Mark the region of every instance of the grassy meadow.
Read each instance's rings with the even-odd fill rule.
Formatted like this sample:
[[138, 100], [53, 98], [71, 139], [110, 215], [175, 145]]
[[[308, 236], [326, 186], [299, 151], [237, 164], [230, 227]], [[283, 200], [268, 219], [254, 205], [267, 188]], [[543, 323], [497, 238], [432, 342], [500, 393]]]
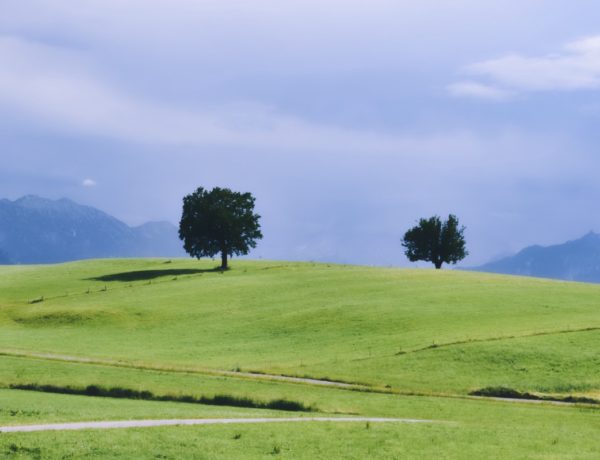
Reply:
[[[323, 264], [233, 260], [232, 269], [222, 274], [211, 261], [148, 259], [116, 260], [104, 259], [45, 266], [0, 266], [0, 401], [0, 425], [69, 421], [159, 418], [352, 415], [431, 419], [440, 424], [344, 424], [326, 423], [152, 428], [98, 431], [0, 434], [0, 458], [120, 457], [125, 458], [377, 458], [597, 458], [600, 405], [560, 405], [475, 399], [469, 393], [486, 387], [503, 387], [558, 399], [570, 396], [600, 399], [600, 286], [447, 270], [405, 270]], [[150, 392], [154, 395], [246, 398], [260, 404], [282, 399], [312, 407], [312, 413], [242, 407], [54, 394], [10, 388], [30, 384], [78, 388], [94, 385]], [[272, 380], [269, 375], [286, 375], [364, 384], [362, 391]]]

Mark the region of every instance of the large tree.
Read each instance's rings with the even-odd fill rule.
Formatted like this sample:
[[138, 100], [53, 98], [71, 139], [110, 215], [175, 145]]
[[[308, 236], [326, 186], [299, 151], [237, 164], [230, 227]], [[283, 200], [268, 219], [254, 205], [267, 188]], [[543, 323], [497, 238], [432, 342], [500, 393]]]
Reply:
[[209, 191], [199, 187], [196, 191], [183, 198], [183, 209], [179, 229], [179, 236], [184, 242], [184, 248], [192, 257], [213, 257], [217, 254], [221, 253], [221, 270], [228, 269], [228, 256], [247, 254], [251, 248], [256, 247], [256, 240], [262, 238], [259, 222], [260, 215], [254, 213], [255, 198], [249, 193], [243, 193], [235, 192], [229, 189], [216, 187]]
[[440, 269], [443, 263], [450, 263], [454, 264], [467, 256], [466, 244], [463, 234], [465, 227], [459, 227], [459, 223], [457, 217], [453, 215], [449, 215], [448, 219], [442, 222], [438, 216], [434, 216], [428, 219], [421, 218], [418, 225], [410, 229], [406, 232], [402, 241], [402, 245], [405, 249], [405, 254], [411, 262], [421, 260], [434, 263], [436, 269]]

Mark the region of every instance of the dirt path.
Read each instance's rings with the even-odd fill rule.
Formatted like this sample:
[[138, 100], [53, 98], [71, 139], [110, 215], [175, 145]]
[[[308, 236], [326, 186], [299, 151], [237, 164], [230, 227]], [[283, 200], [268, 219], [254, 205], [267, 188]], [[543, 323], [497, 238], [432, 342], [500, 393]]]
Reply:
[[348, 389], [366, 389], [371, 388], [366, 385], [341, 382], [328, 380], [303, 377], [298, 377], [269, 374], [256, 373], [240, 371], [239, 372], [227, 371], [222, 371], [223, 374], [234, 377], [245, 377], [254, 379], [273, 380], [294, 383], [298, 383], [334, 387]]
[[177, 419], [109, 421], [63, 423], [32, 425], [0, 426], [0, 433], [23, 432], [52, 431], [95, 429], [137, 428], [146, 427], [197, 425], [277, 423], [306, 422], [336, 422], [340, 423], [349, 422], [390, 423], [440, 423], [432, 420], [366, 417], [296, 417], [292, 418], [233, 418], [211, 419]]
[[11, 350], [4, 350], [0, 349], [0, 356], [5, 356], [53, 361], [66, 362], [143, 370], [162, 372], [168, 372], [220, 376], [224, 376], [236, 378], [244, 378], [257, 380], [280, 381], [284, 382], [333, 387], [347, 389], [351, 389], [364, 390], [370, 388], [366, 385], [333, 381], [329, 380], [304, 377], [298, 377], [261, 373], [238, 371], [233, 371], [214, 369], [205, 369], [182, 367], [173, 367], [155, 366], [144, 364], [139, 364], [122, 361], [81, 357], [49, 353], [24, 352]]
[[[586, 332], [596, 331], [600, 330], [600, 326], [589, 326], [589, 327], [569, 329], [533, 332], [526, 334], [501, 336], [497, 337], [477, 338], [444, 343], [434, 344], [419, 348], [396, 352], [393, 356], [402, 356], [402, 355], [418, 353], [435, 349], [480, 343], [494, 342], [501, 341], [537, 337], [551, 335], [568, 334]], [[391, 357], [392, 355], [381, 356], [384, 357]], [[360, 358], [356, 360], [363, 360], [366, 358]]]

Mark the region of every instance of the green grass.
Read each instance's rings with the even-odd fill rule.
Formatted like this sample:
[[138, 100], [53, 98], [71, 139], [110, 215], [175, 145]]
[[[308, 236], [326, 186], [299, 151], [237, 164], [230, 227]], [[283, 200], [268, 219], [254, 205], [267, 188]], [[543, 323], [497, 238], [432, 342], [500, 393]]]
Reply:
[[[298, 414], [288, 412], [230, 407], [166, 402], [143, 401], [108, 398], [96, 398], [80, 396], [49, 394], [18, 390], [0, 389], [0, 425], [11, 425], [101, 420], [118, 420], [192, 418], [226, 418], [294, 416]], [[8, 435], [1, 433], [0, 439]]]
[[[397, 352], [450, 342], [532, 334], [600, 326], [600, 310], [597, 305], [600, 286], [446, 271], [373, 269], [365, 267], [237, 262], [233, 270], [224, 274], [208, 272], [174, 277], [167, 273], [194, 268], [210, 269], [213, 264], [190, 261], [144, 261], [93, 261], [48, 267], [3, 267], [0, 280], [1, 324], [0, 348], [37, 351], [174, 366], [225, 369], [237, 368], [302, 375], [337, 376], [369, 382], [377, 369], [365, 370], [363, 359], [393, 356]], [[102, 276], [139, 271], [165, 269], [165, 275], [152, 280], [107, 282], [93, 280]], [[402, 367], [402, 357], [394, 361], [385, 359], [378, 371]], [[28, 304], [27, 299], [44, 296], [44, 302]]]
[[[523, 390], [546, 393], [561, 393], [596, 394], [600, 388], [600, 356], [597, 352], [600, 348], [600, 331], [585, 331], [573, 333], [553, 334], [486, 342], [478, 342], [435, 348], [397, 356], [377, 357], [359, 361], [363, 365], [362, 373], [370, 375], [369, 381], [383, 383], [404, 391], [450, 394], [465, 394], [476, 389], [491, 386], [504, 386]], [[316, 367], [316, 373], [326, 373], [326, 368]], [[343, 372], [338, 377], [351, 378], [352, 374]]]
[[[265, 425], [243, 425], [157, 428], [114, 430], [92, 430], [76, 432], [18, 433], [0, 435], [0, 458], [208, 458], [298, 458], [302, 459], [363, 458], [562, 458], [597, 459], [597, 434], [600, 427], [600, 412], [591, 409], [438, 398], [401, 397], [390, 395], [355, 393], [356, 398], [374, 399], [367, 404], [378, 406], [398, 416], [421, 414], [455, 422], [447, 423], [411, 425], [403, 424], [350, 424], [316, 423]], [[271, 415], [266, 411], [209, 407], [204, 408], [194, 405], [41, 394], [6, 390], [0, 392], [0, 405], [22, 412], [13, 417], [4, 409], [0, 415], [27, 423], [34, 419], [49, 421], [112, 419], [116, 412], [130, 414], [127, 418], [255, 416]], [[277, 445], [279, 453], [273, 453]]]
[[[223, 394], [260, 401], [283, 399], [297, 401], [328, 414], [350, 414], [455, 420], [459, 425], [375, 427], [371, 430], [353, 427], [270, 427], [271, 437], [253, 427], [243, 427], [254, 435], [231, 441], [228, 429], [220, 427], [152, 429], [157, 438], [140, 430], [100, 435], [96, 448], [108, 456], [122, 452], [108, 440], [130, 436], [149, 439], [138, 453], [143, 459], [187, 433], [214, 433], [214, 440], [189, 440], [190, 452], [200, 443], [235, 458], [238, 450], [249, 458], [270, 455], [313, 458], [339, 452], [364, 459], [380, 442], [382, 458], [407, 455], [436, 458], [435, 449], [442, 445], [449, 457], [496, 456], [566, 458], [569, 446], [583, 459], [593, 444], [590, 426], [598, 428], [598, 409], [517, 406], [467, 399], [470, 392], [487, 387], [504, 387], [526, 393], [587, 396], [600, 399], [600, 286], [594, 285], [443, 270], [405, 270], [304, 263], [234, 261], [229, 272], [213, 271], [214, 262], [147, 260], [98, 260], [47, 266], [0, 267], [0, 388], [15, 384], [119, 387], [161, 395], [189, 395], [208, 398]], [[333, 379], [367, 384], [379, 394], [216, 374], [222, 371], [238, 370]], [[127, 412], [119, 404], [154, 404], [148, 407], [195, 406], [181, 403], [117, 400], [105, 416], [120, 419]], [[61, 433], [65, 456], [72, 440], [85, 438], [85, 448], [96, 444], [83, 433]], [[541, 441], [510, 440], [512, 418], [520, 422], [519, 429]], [[18, 435], [42, 448], [49, 434]], [[78, 398], [82, 397], [21, 392], [36, 398]], [[320, 454], [302, 441], [304, 435], [325, 450]], [[271, 440], [281, 444], [279, 453], [268, 454]], [[565, 430], [579, 433], [568, 441], [564, 439]], [[98, 363], [66, 362], [73, 357]], [[48, 359], [32, 358], [44, 353]]]

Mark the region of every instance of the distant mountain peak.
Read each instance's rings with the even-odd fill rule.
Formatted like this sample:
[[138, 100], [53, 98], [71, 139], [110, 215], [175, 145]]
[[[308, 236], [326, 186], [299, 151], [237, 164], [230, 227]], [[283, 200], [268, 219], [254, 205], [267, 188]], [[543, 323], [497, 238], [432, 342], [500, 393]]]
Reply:
[[165, 222], [144, 224], [138, 227], [130, 227], [121, 221], [93, 207], [81, 205], [67, 198], [54, 200], [32, 195], [26, 195], [14, 201], [0, 199], [0, 263], [48, 263], [89, 258], [118, 257], [169, 257], [184, 256], [184, 252], [175, 225]]
[[17, 204], [36, 203], [42, 204], [61, 203], [65, 203], [74, 204], [80, 206], [85, 206], [79, 204], [68, 198], [64, 197], [57, 199], [52, 199], [43, 197], [33, 194], [28, 194], [17, 199], [12, 202]]
[[48, 199], [37, 196], [38, 195], [28, 194], [30, 195], [25, 195], [15, 200], [14, 201], [13, 203], [21, 205], [26, 204], [40, 204], [49, 203], [53, 201], [53, 200]]
[[36, 195], [26, 195], [22, 197], [17, 199], [12, 203], [20, 207], [27, 208], [39, 208], [52, 209], [68, 207], [78, 206], [85, 207], [82, 205], [80, 205], [71, 200], [66, 198], [62, 198], [55, 200], [50, 199], [41, 197]]
[[600, 284], [600, 235], [591, 231], [577, 239], [568, 241], [564, 243], [544, 247], [538, 245], [526, 247], [514, 255], [482, 265], [472, 269], [479, 271], [559, 279], [574, 281], [595, 282]]
[[590, 230], [590, 231], [577, 240], [574, 241], [589, 240], [597, 240], [600, 238], [600, 234], [595, 233], [593, 230]]

